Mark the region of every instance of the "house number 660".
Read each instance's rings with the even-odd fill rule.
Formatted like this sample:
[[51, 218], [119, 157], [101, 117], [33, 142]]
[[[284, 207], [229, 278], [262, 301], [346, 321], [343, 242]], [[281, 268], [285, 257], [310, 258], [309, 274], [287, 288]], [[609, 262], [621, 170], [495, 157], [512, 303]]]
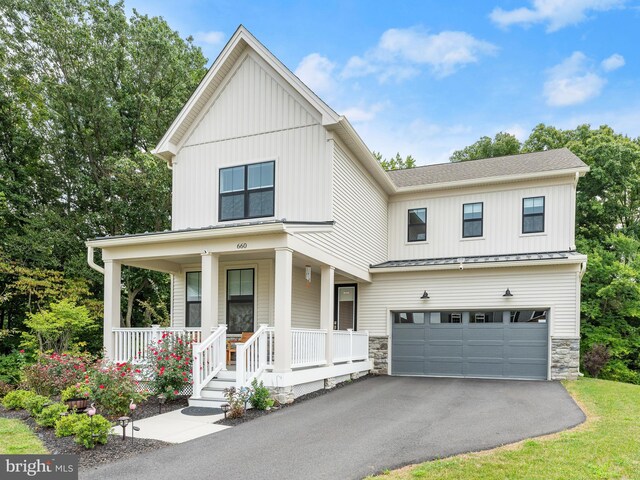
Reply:
[[238, 243], [237, 245], [237, 249], [246, 249], [247, 247], [247, 243]]

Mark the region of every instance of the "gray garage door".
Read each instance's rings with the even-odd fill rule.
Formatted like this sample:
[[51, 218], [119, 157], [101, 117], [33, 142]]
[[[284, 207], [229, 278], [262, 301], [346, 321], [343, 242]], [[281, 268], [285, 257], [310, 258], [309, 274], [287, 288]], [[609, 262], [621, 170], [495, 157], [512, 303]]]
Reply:
[[406, 311], [393, 313], [392, 348], [392, 373], [399, 375], [418, 375], [534, 379], [547, 379], [548, 333], [548, 310], [497, 311]]

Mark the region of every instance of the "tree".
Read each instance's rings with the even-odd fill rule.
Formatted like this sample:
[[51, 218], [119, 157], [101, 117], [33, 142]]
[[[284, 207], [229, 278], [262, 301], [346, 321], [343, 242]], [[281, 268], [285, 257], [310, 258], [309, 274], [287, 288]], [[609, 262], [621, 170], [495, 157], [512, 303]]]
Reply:
[[416, 166], [416, 161], [410, 154], [403, 158], [398, 151], [395, 157], [389, 158], [390, 159], [383, 158], [380, 152], [372, 151], [373, 155], [377, 160], [380, 164], [384, 170], [388, 171], [393, 170], [399, 170], [413, 168]]
[[465, 161], [511, 155], [520, 153], [521, 148], [521, 144], [517, 138], [511, 134], [503, 132], [499, 132], [495, 136], [493, 140], [489, 137], [485, 136], [481, 138], [473, 144], [461, 150], [456, 151], [450, 156], [450, 161], [455, 162]]

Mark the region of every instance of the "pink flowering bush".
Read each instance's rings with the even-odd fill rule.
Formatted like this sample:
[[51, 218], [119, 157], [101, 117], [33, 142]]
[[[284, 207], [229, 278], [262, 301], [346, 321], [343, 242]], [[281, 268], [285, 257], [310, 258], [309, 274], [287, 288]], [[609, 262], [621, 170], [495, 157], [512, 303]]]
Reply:
[[98, 408], [103, 414], [114, 416], [120, 416], [128, 414], [130, 401], [139, 402], [145, 398], [142, 394], [138, 393], [138, 382], [135, 377], [133, 367], [128, 363], [112, 363], [105, 361], [99, 361], [89, 373], [86, 380], [85, 380], [91, 390], [91, 399], [96, 402]]
[[183, 338], [178, 334], [171, 332], [165, 332], [155, 345], [149, 347], [150, 371], [150, 384], [152, 391], [156, 394], [164, 394], [167, 399], [171, 399], [178, 395], [184, 388], [192, 383], [192, 341]]
[[23, 371], [24, 381], [26, 388], [41, 395], [48, 396], [58, 395], [67, 387], [83, 381], [87, 371], [93, 363], [93, 358], [88, 354], [64, 354], [52, 353], [52, 354], [40, 354], [36, 363], [26, 366]]

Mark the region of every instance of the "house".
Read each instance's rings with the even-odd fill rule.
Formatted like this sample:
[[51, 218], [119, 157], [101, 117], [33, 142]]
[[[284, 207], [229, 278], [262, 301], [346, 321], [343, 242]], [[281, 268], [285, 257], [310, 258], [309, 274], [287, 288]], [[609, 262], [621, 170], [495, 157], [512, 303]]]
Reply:
[[[89, 264], [104, 274], [104, 349], [111, 359], [141, 361], [145, 348], [162, 329], [120, 329], [120, 266], [127, 265], [169, 273], [172, 279], [171, 328], [200, 342], [194, 348], [194, 405], [213, 405], [220, 401], [220, 389], [230, 384], [245, 385], [257, 377], [276, 392], [281, 402], [365, 373], [550, 380], [578, 376], [580, 284], [587, 258], [575, 251], [574, 237], [576, 184], [589, 168], [567, 149], [385, 172], [345, 117], [338, 115], [241, 26], [235, 33], [153, 152], [167, 162], [173, 177], [172, 231], [99, 238], [87, 242]], [[235, 365], [227, 365], [226, 342], [252, 331], [250, 339], [237, 345]], [[100, 248], [104, 267], [95, 263], [93, 250]]]

